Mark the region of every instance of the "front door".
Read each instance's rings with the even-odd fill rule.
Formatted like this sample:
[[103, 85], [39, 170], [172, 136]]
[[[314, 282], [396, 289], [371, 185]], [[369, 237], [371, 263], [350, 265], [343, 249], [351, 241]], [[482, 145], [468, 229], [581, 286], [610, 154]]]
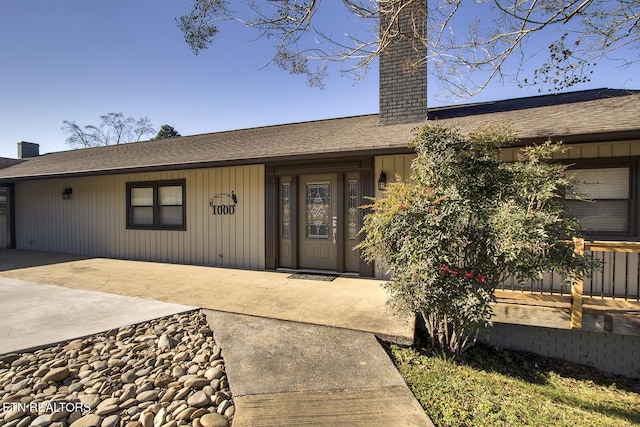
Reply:
[[265, 264], [268, 269], [315, 270], [343, 273], [353, 273], [368, 277], [373, 275], [373, 267], [360, 259], [360, 252], [357, 247], [361, 237], [358, 233], [362, 226], [364, 211], [360, 208], [367, 203], [367, 197], [375, 194], [373, 171], [375, 166], [372, 157], [338, 161], [334, 163], [318, 162], [298, 164], [266, 165], [266, 245]]
[[337, 270], [338, 262], [338, 205], [337, 200], [338, 196], [337, 179], [336, 174], [325, 174], [321, 175], [304, 175], [300, 177], [298, 196], [298, 207], [299, 267], [309, 269]]

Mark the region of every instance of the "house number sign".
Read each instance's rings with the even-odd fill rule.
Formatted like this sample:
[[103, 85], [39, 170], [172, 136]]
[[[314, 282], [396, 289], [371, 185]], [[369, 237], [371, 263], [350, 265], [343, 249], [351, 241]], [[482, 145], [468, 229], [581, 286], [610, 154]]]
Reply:
[[212, 209], [212, 215], [234, 215], [236, 206], [238, 204], [238, 200], [236, 195], [234, 191], [231, 191], [231, 194], [225, 193], [219, 193], [211, 197], [209, 201], [209, 204]]

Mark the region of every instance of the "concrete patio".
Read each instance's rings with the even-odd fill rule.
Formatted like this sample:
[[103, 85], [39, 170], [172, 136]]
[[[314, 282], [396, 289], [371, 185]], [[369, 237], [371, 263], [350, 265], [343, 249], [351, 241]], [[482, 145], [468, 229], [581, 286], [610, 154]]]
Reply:
[[328, 281], [290, 279], [291, 273], [264, 271], [257, 271], [99, 258], [86, 258], [65, 254], [12, 250], [0, 250], [0, 276], [31, 282], [155, 300], [227, 312], [369, 332], [383, 339], [401, 344], [412, 344], [414, 334], [414, 317], [400, 317], [389, 310], [386, 305], [388, 295], [380, 286], [380, 280], [341, 277]]
[[[222, 348], [231, 389], [237, 410], [233, 422], [234, 427], [275, 426], [433, 426], [375, 337], [405, 344], [413, 342], [414, 318], [401, 318], [386, 310], [387, 295], [376, 280], [339, 277], [332, 281], [292, 279], [290, 273], [255, 271], [82, 257], [50, 253], [2, 250], [0, 256], [0, 317], [4, 326], [0, 332], [4, 352], [42, 346], [96, 332], [120, 326], [124, 322], [182, 311], [196, 307], [204, 309], [216, 341]], [[81, 328], [94, 321], [99, 323], [89, 331]], [[25, 345], [19, 338], [29, 335], [29, 344]], [[83, 310], [81, 317], [69, 313], [75, 310]]]

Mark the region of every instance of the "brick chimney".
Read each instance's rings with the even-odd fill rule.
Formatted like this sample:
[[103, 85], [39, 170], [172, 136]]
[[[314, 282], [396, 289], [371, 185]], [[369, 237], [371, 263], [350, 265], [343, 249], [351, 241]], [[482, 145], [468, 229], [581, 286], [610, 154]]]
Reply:
[[17, 142], [18, 148], [18, 158], [23, 159], [35, 157], [39, 157], [39, 144], [23, 141]]
[[[413, 63], [412, 59], [419, 55], [426, 56], [426, 52], [422, 53], [416, 50], [413, 39], [404, 39], [400, 35], [379, 57], [379, 110], [379, 121], [381, 125], [424, 121], [427, 116], [427, 71], [426, 62], [408, 71], [405, 63]], [[418, 1], [393, 25], [393, 30], [406, 34], [413, 34], [413, 21], [422, 22], [426, 13], [426, 3]], [[381, 20], [381, 30], [386, 25], [384, 16]]]

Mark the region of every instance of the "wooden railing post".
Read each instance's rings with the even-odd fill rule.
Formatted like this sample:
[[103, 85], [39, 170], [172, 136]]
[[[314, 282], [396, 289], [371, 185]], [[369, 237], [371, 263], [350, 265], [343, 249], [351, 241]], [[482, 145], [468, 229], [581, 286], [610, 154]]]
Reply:
[[[584, 282], [582, 275], [574, 274], [572, 280], [572, 285], [571, 292], [572, 296], [571, 303], [571, 329], [581, 329], [582, 325], [583, 286]], [[584, 238], [573, 238], [574, 248], [574, 253], [581, 256], [584, 255]]]

